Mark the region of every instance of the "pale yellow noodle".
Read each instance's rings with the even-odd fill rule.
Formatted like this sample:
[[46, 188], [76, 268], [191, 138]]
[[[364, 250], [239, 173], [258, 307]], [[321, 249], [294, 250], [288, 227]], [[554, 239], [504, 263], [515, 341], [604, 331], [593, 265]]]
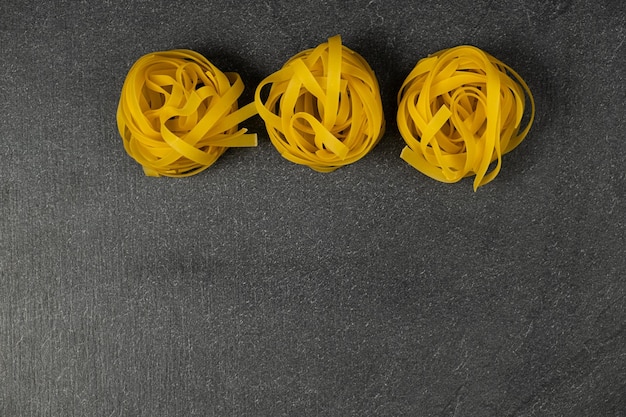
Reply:
[[[271, 141], [283, 157], [292, 162], [308, 166], [316, 171], [329, 172], [358, 160], [364, 156], [375, 146], [382, 136], [385, 124], [378, 82], [368, 63], [358, 54], [342, 45], [340, 36], [335, 36], [315, 48], [304, 51], [289, 59], [282, 69], [263, 80], [256, 90], [255, 101], [258, 112], [264, 121]], [[263, 87], [271, 85], [266, 100], [260, 98]]]
[[238, 129], [238, 124], [257, 113], [253, 102], [238, 110], [237, 100], [245, 86], [237, 73], [223, 73], [199, 53], [188, 50], [172, 50], [148, 54], [140, 58], [130, 69], [123, 86], [117, 112], [117, 124], [126, 152], [141, 165], [146, 175], [155, 176], [185, 177], [199, 173], [213, 164], [228, 147], [239, 147], [256, 146], [257, 138], [255, 134], [246, 134], [247, 129]]
[[[465, 177], [475, 175], [473, 186], [475, 191], [481, 186], [493, 180], [500, 171], [502, 155], [514, 149], [527, 135], [535, 117], [535, 103], [529, 87], [513, 69], [485, 52], [473, 46], [460, 46], [441, 51], [419, 61], [404, 82], [398, 94], [398, 106], [397, 121], [399, 130], [407, 145], [401, 153], [402, 159], [424, 174], [443, 182], [456, 182]], [[526, 96], [530, 105], [530, 114], [526, 123], [522, 126]]]

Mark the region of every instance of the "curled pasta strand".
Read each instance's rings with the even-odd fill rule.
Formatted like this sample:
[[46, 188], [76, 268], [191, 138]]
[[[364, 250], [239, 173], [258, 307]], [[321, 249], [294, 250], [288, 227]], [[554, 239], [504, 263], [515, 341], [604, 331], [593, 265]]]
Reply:
[[[473, 46], [460, 46], [441, 51], [419, 61], [404, 82], [398, 94], [397, 125], [406, 145], [401, 154], [401, 158], [421, 172], [437, 180], [450, 183], [456, 182], [465, 177], [474, 175], [473, 190], [493, 180], [501, 169], [502, 156], [517, 147], [528, 133], [535, 117], [535, 103], [528, 85], [513, 69], [487, 53]], [[530, 104], [530, 115], [526, 124], [522, 126], [526, 96]]]
[[[263, 80], [256, 90], [255, 101], [258, 113], [264, 121], [271, 141], [282, 156], [291, 162], [308, 166], [314, 170], [322, 172], [330, 172], [342, 166], [355, 162], [364, 156], [375, 146], [382, 136], [385, 124], [379, 87], [374, 73], [363, 57], [342, 45], [341, 38], [337, 35], [316, 47], [299, 53], [287, 61], [283, 68]], [[265, 101], [260, 96], [265, 86], [271, 86]]]
[[258, 145], [256, 134], [246, 134], [247, 130], [238, 128], [238, 124], [257, 113], [253, 102], [239, 109], [237, 100], [245, 88], [239, 75], [235, 73], [223, 73], [199, 53], [189, 50], [173, 50], [147, 54], [139, 59], [130, 69], [123, 86], [117, 112], [117, 124], [126, 152], [142, 166], [145, 174], [151, 176], [186, 177], [199, 173], [210, 166], [230, 147], [245, 147]]

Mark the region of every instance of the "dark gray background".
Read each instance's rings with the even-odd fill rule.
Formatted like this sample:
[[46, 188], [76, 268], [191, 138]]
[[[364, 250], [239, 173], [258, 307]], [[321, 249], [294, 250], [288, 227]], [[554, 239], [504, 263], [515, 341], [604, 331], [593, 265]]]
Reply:
[[[169, 2], [3, 0], [0, 4], [0, 169], [0, 416], [626, 416], [625, 253], [626, 216], [625, 129], [626, 6], [620, 1], [271, 1]], [[131, 64], [144, 53], [175, 48], [199, 50], [224, 71], [239, 71], [248, 87], [241, 103], [250, 102], [255, 85], [300, 50], [313, 47], [339, 32], [345, 44], [365, 56], [379, 77], [389, 129], [380, 144], [362, 160], [328, 175], [284, 161], [272, 147], [258, 116], [243, 124], [259, 135], [259, 148], [231, 149], [208, 171], [187, 179], [147, 178], [125, 153], [116, 129], [115, 112], [122, 83]], [[416, 61], [432, 52], [461, 44], [477, 45], [514, 67], [529, 84], [537, 101], [537, 120], [526, 142], [505, 157], [501, 175], [474, 194], [470, 178], [456, 184], [441, 184], [422, 175], [398, 158], [404, 144], [395, 127], [395, 93]]]

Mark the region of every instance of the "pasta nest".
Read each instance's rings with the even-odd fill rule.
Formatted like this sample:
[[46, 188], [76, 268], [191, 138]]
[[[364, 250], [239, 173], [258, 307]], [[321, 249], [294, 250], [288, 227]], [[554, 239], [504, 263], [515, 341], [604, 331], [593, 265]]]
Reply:
[[[534, 100], [528, 85], [513, 69], [487, 53], [473, 46], [460, 46], [441, 51], [419, 61], [404, 82], [398, 94], [397, 125], [406, 145], [401, 154], [402, 159], [421, 172], [439, 181], [451, 183], [468, 176], [475, 176], [473, 183], [474, 191], [494, 179], [501, 169], [502, 156], [517, 147], [527, 135], [533, 122], [535, 114]], [[527, 122], [523, 124], [526, 96], [530, 105], [530, 113]]]
[[245, 86], [237, 73], [223, 73], [199, 53], [188, 50], [172, 50], [147, 54], [139, 59], [130, 69], [123, 86], [117, 112], [117, 124], [126, 152], [142, 166], [146, 175], [155, 176], [185, 177], [199, 173], [210, 166], [230, 147], [257, 146], [256, 134], [246, 134], [247, 130], [238, 128], [238, 124], [257, 113], [253, 102], [239, 110], [237, 101]]
[[[374, 73], [363, 57], [341, 44], [341, 38], [337, 35], [313, 49], [302, 51], [287, 61], [281, 69], [263, 80], [256, 90], [255, 99], [258, 113], [264, 121], [271, 141], [282, 156], [293, 163], [305, 165], [317, 171], [328, 172], [361, 159], [374, 147], [383, 135], [385, 124], [379, 87]], [[262, 91], [267, 85], [271, 86], [266, 100], [261, 98]]]

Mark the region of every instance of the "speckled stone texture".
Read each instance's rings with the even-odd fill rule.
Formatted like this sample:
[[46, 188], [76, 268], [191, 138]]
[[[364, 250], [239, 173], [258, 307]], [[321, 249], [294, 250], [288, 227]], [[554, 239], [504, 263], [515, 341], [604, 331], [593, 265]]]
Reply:
[[[0, 416], [467, 416], [626, 416], [626, 139], [626, 3], [619, 1], [304, 1], [60, 1], [2, 0], [0, 12]], [[243, 124], [260, 135], [258, 148], [231, 149], [210, 169], [189, 179], [147, 178], [124, 152], [114, 117], [122, 83], [131, 64], [146, 52], [186, 47], [202, 53], [224, 71], [239, 71], [248, 87], [241, 102], [250, 102], [256, 85], [298, 51], [315, 46], [335, 34], [368, 60], [380, 80], [388, 127], [380, 144], [361, 161], [326, 175], [286, 162], [273, 148], [258, 116]], [[458, 44], [477, 45], [516, 69], [532, 88], [537, 104], [537, 120], [526, 141], [504, 158], [502, 171], [495, 181], [473, 193], [470, 178], [456, 184], [442, 184], [425, 177], [398, 158], [404, 144], [395, 125], [395, 95], [406, 75], [421, 57]]]

